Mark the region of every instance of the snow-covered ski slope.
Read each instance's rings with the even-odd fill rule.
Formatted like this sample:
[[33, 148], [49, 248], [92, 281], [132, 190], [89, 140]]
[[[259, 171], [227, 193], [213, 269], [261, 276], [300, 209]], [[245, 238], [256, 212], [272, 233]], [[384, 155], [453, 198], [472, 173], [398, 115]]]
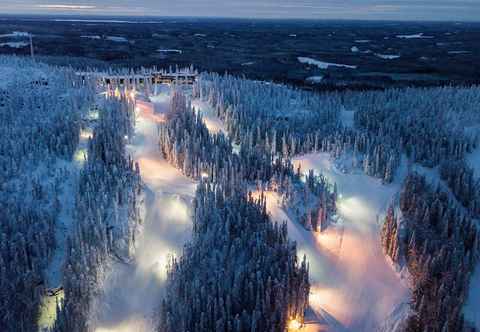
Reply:
[[[378, 180], [361, 173], [344, 174], [337, 169], [327, 153], [313, 153], [293, 159], [296, 166], [300, 165], [305, 173], [311, 168], [317, 173], [322, 173], [332, 182], [338, 183], [339, 199], [337, 203], [339, 222], [322, 234], [307, 233], [301, 226], [287, 218], [290, 236], [297, 241], [300, 251], [305, 250], [310, 263], [310, 273], [312, 288], [310, 303], [313, 309], [318, 312], [325, 311], [337, 319], [345, 329], [352, 331], [372, 331], [383, 326], [387, 319], [392, 320], [392, 313], [396, 312], [399, 319], [406, 313], [396, 311], [400, 307], [408, 309], [404, 304], [409, 301], [408, 281], [399, 276], [383, 254], [380, 241], [380, 229], [386, 209], [397, 193], [404, 175], [402, 170], [398, 174], [396, 182], [385, 186]], [[272, 217], [280, 221], [286, 217], [274, 206], [272, 210]]]
[[[266, 192], [268, 210], [275, 222], [287, 222], [289, 237], [297, 242], [299, 257], [306, 255], [310, 265], [311, 294], [310, 299], [311, 312], [307, 313], [305, 330], [310, 332], [317, 331], [374, 331], [382, 328], [386, 331], [391, 331], [393, 326], [406, 316], [409, 309], [410, 292], [406, 278], [402, 279], [383, 253], [380, 241], [380, 230], [384, 215], [389, 204], [400, 189], [400, 185], [405, 175], [405, 167], [400, 170], [395, 183], [384, 186], [379, 180], [359, 172], [346, 175], [337, 169], [327, 153], [315, 153], [295, 158], [294, 162], [296, 166], [301, 165], [304, 172], [313, 169], [317, 173], [323, 173], [332, 183], [337, 182], [340, 198], [338, 205], [339, 222], [321, 234], [307, 231], [298, 222], [291, 220], [286, 212], [279, 206], [277, 193]], [[224, 125], [206, 101], [194, 100], [192, 104], [202, 115], [208, 129], [213, 133], [220, 131], [227, 132]], [[345, 111], [346, 123], [354, 112]]]
[[[475, 327], [480, 330], [480, 262], [479, 262], [471, 277], [468, 297], [464, 307], [465, 318], [474, 323]], [[476, 147], [478, 148], [472, 153], [468, 155], [466, 159], [469, 166], [473, 168], [476, 179], [480, 179], [480, 147]]]
[[[136, 132], [128, 148], [131, 154], [139, 164], [142, 178], [144, 183], [145, 201], [145, 217], [142, 234], [137, 241], [134, 261], [127, 265], [114, 261], [111, 271], [104, 282], [104, 297], [99, 299], [97, 305], [99, 312], [96, 332], [120, 332], [133, 331], [137, 332], [152, 331], [152, 315], [158, 304], [162, 290], [162, 284], [166, 277], [166, 265], [170, 254], [180, 255], [183, 244], [190, 238], [191, 231], [190, 208], [195, 189], [196, 183], [188, 179], [163, 159], [158, 147], [157, 132], [157, 125], [154, 119], [147, 114], [137, 113]], [[152, 100], [161, 108], [168, 108], [169, 98], [168, 92], [164, 91]]]

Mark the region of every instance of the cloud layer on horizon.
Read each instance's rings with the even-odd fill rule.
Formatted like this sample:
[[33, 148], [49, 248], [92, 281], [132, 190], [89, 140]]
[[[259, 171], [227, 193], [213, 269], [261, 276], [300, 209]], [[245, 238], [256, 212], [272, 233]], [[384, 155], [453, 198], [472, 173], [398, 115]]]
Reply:
[[2, 0], [0, 4], [0, 13], [13, 14], [66, 14], [133, 15], [166, 16], [249, 17], [280, 18], [340, 19], [430, 20], [480, 20], [480, 0], [242, 0], [178, 0], [174, 1], [168, 0], [16, 0]]

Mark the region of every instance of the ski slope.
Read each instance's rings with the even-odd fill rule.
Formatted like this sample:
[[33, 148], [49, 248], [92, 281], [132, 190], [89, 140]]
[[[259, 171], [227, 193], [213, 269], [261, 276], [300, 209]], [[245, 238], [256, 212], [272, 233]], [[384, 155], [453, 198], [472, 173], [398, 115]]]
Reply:
[[279, 205], [277, 193], [267, 192], [267, 208], [274, 221], [280, 222], [287, 221], [289, 237], [297, 242], [299, 257], [306, 255], [310, 265], [311, 294], [309, 299], [311, 308], [319, 319], [317, 324], [307, 325], [307, 331], [363, 331], [368, 332], [384, 328], [388, 320], [387, 331], [392, 331], [391, 327], [405, 317], [409, 309], [408, 303], [410, 296], [407, 280], [402, 280], [382, 252], [380, 241], [380, 231], [382, 219], [388, 205], [400, 188], [399, 182], [392, 185], [382, 185], [380, 181], [360, 173], [356, 174], [343, 174], [334, 166], [326, 153], [317, 153], [294, 158], [294, 165], [302, 165], [302, 170], [314, 169], [316, 173], [322, 172], [329, 180], [337, 183], [340, 197], [337, 203], [339, 221], [320, 234], [307, 231], [298, 223], [292, 220]]
[[[480, 330], [480, 262], [478, 262], [476, 268], [473, 273], [471, 277], [469, 291], [466, 302], [464, 307], [464, 311], [465, 317], [468, 321], [472, 322], [476, 328]], [[467, 156], [466, 160], [470, 167], [472, 167], [476, 178], [480, 178], [480, 147], [479, 147]], [[480, 223], [476, 225], [480, 227]]]
[[[329, 181], [337, 183], [340, 196], [338, 207], [339, 222], [320, 234], [307, 231], [298, 223], [292, 220], [280, 206], [278, 194], [271, 192], [266, 192], [267, 208], [274, 222], [287, 222], [289, 237], [297, 242], [298, 254], [301, 259], [305, 254], [309, 262], [311, 287], [310, 301], [311, 311], [307, 312], [305, 332], [325, 331], [334, 332], [341, 331], [368, 332], [380, 329], [391, 332], [394, 328], [409, 312], [410, 291], [408, 287], [408, 280], [402, 279], [383, 253], [380, 241], [380, 232], [382, 220], [388, 206], [398, 191], [406, 172], [405, 167], [401, 169], [394, 184], [384, 185], [378, 180], [361, 173], [344, 174], [336, 168], [327, 153], [315, 153], [302, 156], [294, 159], [295, 168], [301, 165], [303, 172], [307, 173], [309, 169], [323, 173]], [[208, 129], [213, 133], [226, 130], [222, 121], [216, 116], [207, 102], [195, 100], [191, 103], [202, 115]], [[348, 123], [353, 120], [353, 112], [345, 111], [342, 117]], [[407, 275], [404, 270], [402, 275]]]
[[[328, 317], [337, 324], [333, 325], [331, 321], [329, 331], [372, 331], [382, 326], [387, 319], [396, 320], [392, 315], [396, 308], [409, 308], [403, 304], [409, 301], [408, 280], [401, 280], [383, 254], [380, 242], [380, 230], [383, 216], [388, 205], [400, 188], [399, 178], [393, 185], [382, 185], [380, 181], [360, 173], [344, 174], [337, 170], [326, 153], [313, 153], [293, 159], [295, 166], [301, 165], [304, 172], [313, 169], [324, 174], [330, 181], [337, 183], [339, 193], [338, 210], [339, 222], [321, 234], [308, 232], [299, 224], [291, 220], [279, 206], [272, 193], [268, 195], [268, 207], [273, 219], [279, 221], [287, 220], [290, 238], [297, 241], [300, 256], [306, 254], [310, 264], [311, 291], [310, 304], [314, 311]], [[399, 319], [405, 314], [404, 309], [396, 313]]]
[[[162, 285], [166, 277], [166, 266], [169, 254], [179, 255], [185, 242], [190, 238], [191, 232], [190, 208], [196, 185], [163, 159], [158, 149], [157, 134], [157, 125], [154, 118], [139, 111], [136, 126], [136, 134], [128, 148], [134, 158], [139, 164], [142, 178], [144, 182], [145, 202], [145, 217], [142, 234], [137, 241], [134, 261], [130, 264], [114, 263], [104, 283], [104, 295], [96, 305], [99, 311], [96, 332], [114, 332], [132, 331], [139, 332], [152, 331], [154, 324], [152, 316], [159, 303], [162, 293]], [[168, 92], [163, 92], [153, 99], [159, 108], [168, 108], [169, 98]]]

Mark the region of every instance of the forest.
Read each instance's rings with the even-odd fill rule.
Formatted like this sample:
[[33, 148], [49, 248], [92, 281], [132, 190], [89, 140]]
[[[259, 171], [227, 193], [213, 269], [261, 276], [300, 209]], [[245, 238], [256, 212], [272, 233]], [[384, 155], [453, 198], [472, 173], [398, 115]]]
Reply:
[[[307, 258], [290, 237], [287, 223], [275, 222], [267, 208], [266, 192], [278, 194], [278, 205], [309, 237], [321, 236], [338, 222], [342, 201], [337, 184], [324, 174], [294, 166], [293, 158], [310, 153], [327, 154], [341, 174], [363, 174], [376, 180], [379, 185], [401, 188], [380, 219], [379, 242], [392, 269], [405, 268], [411, 277], [410, 315], [402, 322], [403, 331], [471, 331], [475, 329], [463, 314], [473, 272], [479, 261], [480, 250], [478, 220], [480, 213], [480, 181], [468, 157], [479, 149], [480, 87], [411, 88], [356, 92], [350, 91], [317, 93], [270, 82], [253, 81], [225, 74], [199, 73], [193, 86], [174, 84], [164, 89], [169, 104], [162, 120], [154, 124], [155, 155], [196, 185], [188, 213], [192, 232], [182, 251], [167, 262], [166, 275], [153, 317], [155, 331], [239, 331], [288, 331], [292, 321], [303, 326], [311, 292], [311, 270]], [[101, 71], [92, 70], [92, 76], [79, 76], [72, 67], [57, 67], [17, 57], [0, 57], [0, 71], [18, 73], [0, 84], [0, 326], [6, 331], [39, 331], [44, 297], [55, 289], [65, 294], [56, 304], [56, 319], [47, 332], [97, 332], [105, 280], [114, 263], [135, 264], [137, 241], [141, 241], [147, 185], [131, 147], [144, 127], [135, 97], [153, 101], [158, 87], [149, 82], [135, 82], [115, 89], [96, 79]], [[194, 99], [205, 101], [225, 128], [217, 133], [209, 131], [202, 111], [191, 105]], [[143, 75], [150, 69], [109, 71], [108, 75]], [[60, 279], [55, 283], [51, 268], [58, 262]], [[172, 68], [168, 71], [191, 71], [195, 70]], [[163, 175], [167, 169], [153, 170]]]

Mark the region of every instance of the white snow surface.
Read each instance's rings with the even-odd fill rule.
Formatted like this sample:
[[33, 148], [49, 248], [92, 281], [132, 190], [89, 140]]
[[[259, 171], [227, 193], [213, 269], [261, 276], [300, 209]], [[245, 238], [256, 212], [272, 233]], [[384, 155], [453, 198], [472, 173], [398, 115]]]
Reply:
[[454, 55], [469, 54], [472, 52], [468, 51], [449, 51], [448, 54]]
[[359, 52], [359, 48], [356, 46], [352, 46], [351, 48], [351, 52], [355, 53]]
[[83, 153], [87, 148], [89, 138], [92, 134], [90, 129], [85, 130], [81, 130], [79, 143], [74, 155], [79, 157], [70, 162], [62, 161], [57, 162], [57, 168], [62, 169], [66, 172], [65, 177], [65, 181], [61, 188], [61, 193], [58, 200], [61, 202], [59, 214], [57, 218], [57, 224], [55, 230], [55, 239], [57, 243], [53, 256], [46, 270], [46, 283], [48, 288], [56, 288], [61, 286], [63, 275], [63, 265], [65, 260], [66, 246], [66, 241], [67, 237], [72, 231], [74, 227], [75, 191], [76, 191], [79, 172], [83, 166], [82, 158], [84, 158]]
[[[216, 134], [221, 132], [228, 137], [228, 132], [223, 122], [215, 113], [215, 111], [208, 102], [198, 99], [192, 99], [191, 101], [192, 107], [194, 107], [195, 111], [200, 113], [205, 124], [207, 128], [211, 134]], [[232, 143], [232, 148], [234, 153], [238, 154], [240, 151], [240, 147], [238, 144]]]
[[403, 35], [398, 35], [395, 37], [402, 39], [428, 39], [435, 38], [432, 36], [425, 36], [424, 33], [419, 33], [415, 34]]
[[13, 31], [12, 33], [8, 34], [4, 34], [0, 35], [0, 38], [13, 37], [13, 38], [22, 37], [29, 37], [31, 33], [19, 31]]
[[376, 56], [382, 59], [389, 60], [397, 59], [401, 57], [400, 55], [387, 54], [383, 54], [375, 53], [375, 57]]
[[471, 277], [468, 296], [465, 304], [463, 310], [465, 317], [469, 322], [473, 323], [477, 330], [480, 330], [480, 263], [477, 263], [477, 266], [473, 273]]
[[[473, 273], [470, 281], [468, 297], [466, 302], [464, 306], [464, 311], [465, 317], [468, 321], [472, 322], [477, 329], [480, 330], [480, 262], [478, 262], [476, 268]], [[466, 160], [469, 166], [473, 168], [476, 179], [480, 179], [480, 147], [476, 147], [478, 148], [472, 153], [467, 155]], [[479, 223], [476, 225], [480, 227]]]
[[100, 40], [101, 38], [101, 36], [97, 35], [82, 35], [79, 37], [89, 39]]
[[316, 75], [318, 76], [311, 76], [306, 78], [306, 81], [309, 83], [319, 83], [323, 80], [324, 76], [320, 75]]
[[300, 63], [317, 66], [318, 68], [323, 69], [327, 69], [330, 67], [338, 67], [352, 69], [356, 69], [357, 67], [358, 66], [350, 65], [333, 63], [321, 61], [312, 58], [306, 57], [299, 57], [297, 58]]
[[[293, 159], [295, 166], [301, 165], [304, 172], [313, 169], [317, 172], [322, 172], [331, 182], [336, 182], [341, 196], [338, 203], [338, 213], [339, 221], [320, 234], [307, 231], [297, 222], [291, 220], [277, 202], [277, 194], [272, 192], [267, 193], [267, 207], [273, 219], [280, 222], [287, 221], [289, 237], [297, 242], [299, 257], [306, 255], [310, 265], [310, 279], [312, 284], [310, 299], [310, 305], [315, 313], [328, 323], [327, 331], [374, 331], [384, 326], [386, 321], [399, 321], [406, 315], [410, 293], [407, 280], [402, 280], [383, 254], [380, 242], [380, 232], [382, 219], [389, 204], [398, 191], [404, 175], [402, 171], [396, 182], [390, 185], [382, 185], [380, 181], [360, 173], [344, 174], [336, 168], [326, 153], [313, 153]], [[308, 331], [316, 331], [313, 324]], [[390, 326], [399, 325], [391, 322]]]
[[122, 43], [128, 42], [128, 39], [124, 38], [126, 37], [116, 36], [107, 36], [106, 39], [110, 41]]
[[480, 147], [478, 147], [473, 151], [474, 152], [467, 155], [466, 160], [469, 165], [469, 166], [473, 168], [474, 172], [476, 178], [480, 178]]
[[[136, 134], [128, 148], [135, 160], [139, 163], [142, 178], [144, 182], [145, 204], [145, 217], [142, 234], [137, 240], [134, 263], [127, 265], [114, 262], [111, 270], [104, 283], [104, 295], [99, 306], [99, 319], [95, 332], [122, 332], [127, 331], [144, 332], [153, 330], [153, 315], [159, 304], [159, 300], [162, 296], [163, 284], [166, 277], [166, 265], [170, 254], [179, 255], [185, 242], [191, 237], [191, 213], [190, 209], [195, 189], [196, 183], [187, 178], [176, 169], [163, 159], [158, 148], [157, 125], [153, 119], [140, 113], [137, 119]], [[169, 98], [157, 98], [153, 99], [163, 104], [158, 107], [168, 107]]]
[[175, 53], [182, 54], [183, 52], [182, 50], [176, 49], [157, 49], [157, 52], [164, 53]]
[[340, 115], [340, 119], [343, 125], [347, 127], [353, 128], [354, 124], [354, 117], [355, 111], [345, 109], [344, 107], [341, 111]]
[[19, 41], [21, 42], [10, 42], [0, 43], [0, 47], [4, 47], [17, 48], [17, 49], [26, 47], [30, 44], [27, 42]]

